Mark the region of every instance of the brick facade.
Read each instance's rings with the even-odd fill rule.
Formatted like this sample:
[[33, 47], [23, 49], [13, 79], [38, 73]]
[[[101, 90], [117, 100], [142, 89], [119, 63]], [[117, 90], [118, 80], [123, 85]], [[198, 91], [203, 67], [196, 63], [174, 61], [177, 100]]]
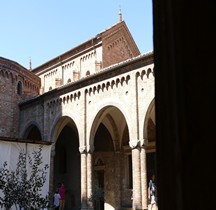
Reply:
[[0, 58], [0, 99], [1, 97], [0, 104], [0, 126], [1, 124], [0, 132], [0, 136], [5, 137], [17, 137], [19, 126], [19, 109], [18, 105], [19, 103], [39, 95], [40, 82], [40, 78], [35, 75], [17, 63], [13, 61], [4, 58]]
[[[50, 191], [53, 192], [59, 182], [64, 182], [67, 187], [66, 209], [91, 209], [97, 204], [89, 200], [94, 191], [96, 184], [102, 187], [105, 193], [105, 200], [101, 204], [107, 210], [127, 208], [142, 209], [147, 209], [147, 180], [150, 172], [146, 173], [148, 168], [153, 169], [152, 164], [148, 164], [148, 154], [155, 152], [154, 80], [153, 52], [141, 55], [124, 21], [122, 21], [75, 48], [38, 67], [30, 72], [19, 66], [19, 71], [20, 76], [16, 77], [17, 84], [20, 80], [24, 85], [32, 78], [30, 87], [35, 87], [28, 92], [28, 87], [24, 87], [22, 96], [12, 97], [17, 116], [10, 120], [11, 125], [19, 127], [13, 135], [22, 138], [32, 136], [52, 143], [52, 147], [50, 167]], [[1, 88], [5, 88], [7, 84], [3, 73], [1, 77]], [[2, 130], [8, 128], [6, 135], [12, 136], [8, 126], [1, 126]], [[12, 91], [15, 86], [9, 85], [6, 89]], [[4, 105], [4, 112], [12, 113]]]

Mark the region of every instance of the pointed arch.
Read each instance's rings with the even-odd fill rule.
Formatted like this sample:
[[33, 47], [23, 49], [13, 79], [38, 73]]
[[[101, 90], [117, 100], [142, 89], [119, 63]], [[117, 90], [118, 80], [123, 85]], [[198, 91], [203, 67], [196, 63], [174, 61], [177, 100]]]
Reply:
[[148, 109], [146, 113], [144, 124], [144, 131], [143, 136], [144, 134], [144, 139], [146, 139], [150, 142], [152, 142], [156, 140], [156, 130], [155, 125], [156, 127], [155, 114], [155, 100], [153, 99], [150, 103], [148, 107]]
[[127, 126], [126, 120], [124, 115], [123, 114], [118, 108], [114, 106], [109, 105], [104, 107], [97, 113], [97, 114], [95, 117], [94, 121], [93, 121], [90, 133], [90, 144], [93, 145], [94, 145], [94, 139], [96, 134], [99, 127], [101, 128], [102, 127], [101, 125], [102, 123], [104, 128], [105, 127], [107, 131], [108, 131], [113, 142], [113, 147], [114, 151], [117, 151], [121, 149], [122, 135], [123, 137], [125, 126]]

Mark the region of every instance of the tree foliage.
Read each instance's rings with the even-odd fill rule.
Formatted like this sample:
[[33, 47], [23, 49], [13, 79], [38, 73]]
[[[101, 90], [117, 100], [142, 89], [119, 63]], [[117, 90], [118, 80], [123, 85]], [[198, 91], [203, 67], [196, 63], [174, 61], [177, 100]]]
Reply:
[[47, 175], [48, 171], [48, 164], [43, 165], [42, 158], [42, 144], [37, 151], [33, 151], [31, 155], [22, 150], [19, 154], [19, 156], [15, 171], [9, 170], [7, 162], [4, 162], [3, 166], [0, 169], [0, 190], [4, 196], [0, 197], [0, 206], [5, 208], [7, 210], [11, 209], [12, 206], [15, 205], [16, 209], [33, 210], [37, 210], [47, 208], [49, 204], [49, 195], [43, 197], [41, 193], [42, 193], [42, 188], [46, 180]]

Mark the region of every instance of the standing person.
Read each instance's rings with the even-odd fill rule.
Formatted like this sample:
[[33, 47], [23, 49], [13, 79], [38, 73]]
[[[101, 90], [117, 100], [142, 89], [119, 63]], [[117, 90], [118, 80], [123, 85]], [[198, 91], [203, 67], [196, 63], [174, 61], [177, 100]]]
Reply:
[[54, 198], [54, 208], [55, 210], [59, 210], [60, 200], [61, 197], [60, 196], [58, 189], [55, 191]]
[[65, 197], [66, 189], [63, 183], [62, 183], [60, 187], [58, 189], [60, 196], [60, 206], [59, 210], [64, 210], [65, 202]]
[[149, 186], [148, 189], [149, 189], [148, 191], [150, 199], [150, 210], [152, 210], [156, 205], [156, 188], [155, 179], [155, 175], [153, 174], [149, 182]]

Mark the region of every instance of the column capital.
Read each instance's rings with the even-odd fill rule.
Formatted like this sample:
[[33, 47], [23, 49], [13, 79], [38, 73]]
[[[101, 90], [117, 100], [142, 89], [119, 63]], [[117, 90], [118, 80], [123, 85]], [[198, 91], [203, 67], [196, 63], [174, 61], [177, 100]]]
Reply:
[[81, 146], [80, 145], [79, 150], [81, 154], [87, 152], [88, 153], [92, 153], [94, 150], [94, 145], [89, 145], [85, 146]]
[[88, 153], [92, 153], [94, 150], [94, 145], [88, 145], [86, 146], [86, 150]]
[[138, 139], [136, 140], [131, 140], [130, 139], [129, 144], [132, 149], [136, 148], [139, 144], [139, 140]]
[[86, 152], [86, 146], [80, 146], [79, 148], [79, 152], [82, 154]]
[[147, 145], [148, 143], [148, 139], [141, 139], [140, 142], [140, 146], [143, 147]]

